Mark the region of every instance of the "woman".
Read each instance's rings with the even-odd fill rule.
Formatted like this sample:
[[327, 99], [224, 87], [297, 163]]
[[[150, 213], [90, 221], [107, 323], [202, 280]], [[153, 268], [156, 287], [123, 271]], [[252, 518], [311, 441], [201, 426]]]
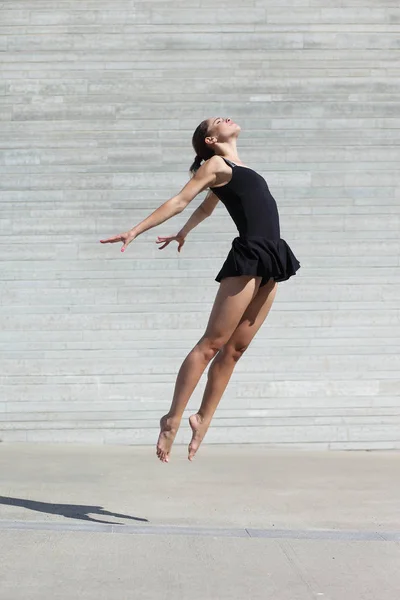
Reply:
[[237, 142], [240, 126], [228, 118], [216, 117], [202, 122], [194, 133], [192, 141], [196, 156], [191, 168], [193, 177], [177, 195], [167, 201], [142, 222], [126, 232], [100, 242], [105, 243], [123, 242], [122, 253], [140, 233], [160, 224], [179, 213], [204, 189], [211, 191], [177, 236], [157, 238], [161, 249], [176, 239], [179, 252], [188, 232], [212, 213], [219, 199], [223, 202], [238, 228], [239, 236], [234, 239], [228, 256], [216, 278], [220, 284], [205, 333], [184, 360], [178, 374], [170, 411], [160, 419], [160, 433], [155, 453], [162, 462], [168, 462], [172, 445], [189, 399], [208, 364], [213, 361], [208, 372], [208, 379], [200, 409], [188, 419], [193, 433], [188, 458], [192, 460], [205, 435], [237, 362], [268, 315], [277, 291], [277, 282], [287, 280], [300, 268], [300, 264], [285, 241], [280, 238], [279, 216], [276, 204], [263, 177], [250, 168], [242, 164], [238, 155]]

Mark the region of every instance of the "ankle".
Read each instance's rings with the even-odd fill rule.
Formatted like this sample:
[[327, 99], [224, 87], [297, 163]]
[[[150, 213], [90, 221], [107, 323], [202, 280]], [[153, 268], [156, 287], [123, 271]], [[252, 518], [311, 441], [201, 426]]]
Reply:
[[174, 428], [180, 427], [179, 426], [181, 421], [181, 417], [179, 415], [167, 413], [163, 418], [168, 425]]
[[210, 422], [211, 420], [210, 416], [205, 412], [200, 409], [196, 414], [198, 420], [201, 424]]

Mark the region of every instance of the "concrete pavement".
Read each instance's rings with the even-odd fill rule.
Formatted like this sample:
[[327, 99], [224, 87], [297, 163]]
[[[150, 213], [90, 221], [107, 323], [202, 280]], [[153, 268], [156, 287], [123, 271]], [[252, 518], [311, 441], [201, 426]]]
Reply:
[[399, 563], [400, 559], [400, 454], [396, 452], [357, 452], [289, 451], [256, 445], [226, 446], [203, 445], [193, 464], [186, 460], [186, 446], [175, 446], [169, 465], [159, 463], [151, 446], [0, 445], [1, 486], [0, 491], [0, 600], [95, 599], [176, 599], [215, 600], [219, 599], [328, 600], [397, 600], [400, 587]]

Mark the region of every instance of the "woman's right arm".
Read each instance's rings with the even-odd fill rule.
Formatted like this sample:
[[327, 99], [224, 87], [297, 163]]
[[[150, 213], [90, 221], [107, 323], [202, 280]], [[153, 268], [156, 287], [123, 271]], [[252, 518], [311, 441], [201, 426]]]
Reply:
[[205, 199], [194, 212], [186, 223], [182, 228], [179, 233], [186, 237], [189, 232], [193, 229], [201, 222], [206, 218], [210, 216], [218, 203], [219, 199], [211, 190], [207, 195]]

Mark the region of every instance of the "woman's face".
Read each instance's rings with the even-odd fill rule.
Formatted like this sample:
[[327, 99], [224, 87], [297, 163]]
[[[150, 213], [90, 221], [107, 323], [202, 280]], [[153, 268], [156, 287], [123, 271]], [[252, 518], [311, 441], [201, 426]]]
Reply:
[[223, 142], [227, 141], [230, 137], [237, 137], [241, 129], [239, 125], [235, 123], [232, 119], [223, 117], [213, 117], [208, 120], [208, 137], [216, 137], [218, 142]]

